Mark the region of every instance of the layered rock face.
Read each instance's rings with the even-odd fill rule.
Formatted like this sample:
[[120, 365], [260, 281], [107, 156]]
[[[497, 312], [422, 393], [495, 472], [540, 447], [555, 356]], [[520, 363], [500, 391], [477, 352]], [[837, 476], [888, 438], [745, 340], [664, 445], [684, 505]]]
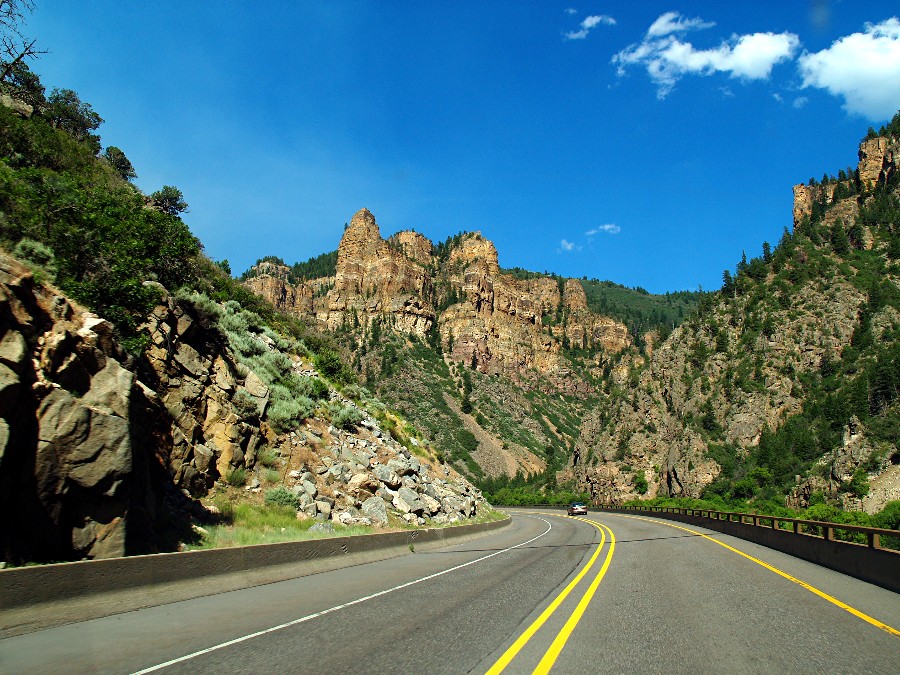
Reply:
[[[431, 280], [424, 267], [431, 253], [418, 245], [414, 233], [406, 233], [393, 245], [382, 238], [374, 217], [367, 209], [362, 209], [353, 216], [338, 248], [337, 269], [333, 288], [326, 294], [323, 310], [316, 316], [332, 329], [355, 319], [367, 324], [376, 317], [391, 316], [398, 330], [423, 336], [430, 330], [435, 314], [434, 308], [428, 298], [431, 294], [430, 284]], [[422, 263], [406, 255], [407, 248], [427, 258]]]
[[278, 309], [299, 315], [313, 317], [330, 329], [346, 325], [369, 325], [374, 318], [390, 317], [398, 330], [423, 336], [430, 330], [435, 318], [435, 310], [430, 299], [433, 294], [430, 277], [425, 268], [431, 264], [431, 242], [414, 232], [398, 233], [389, 241], [383, 239], [373, 215], [365, 208], [354, 215], [339, 244], [336, 276], [292, 285], [287, 281], [289, 268], [265, 262], [256, 269], [257, 274], [245, 282], [250, 289], [268, 300]]
[[159, 407], [154, 393], [136, 381], [128, 356], [114, 343], [111, 324], [71, 304], [65, 297], [36, 284], [29, 270], [14, 260], [0, 254], [0, 501], [7, 516], [0, 534], [0, 549], [6, 561], [64, 560], [76, 557], [111, 557], [141, 551], [162, 497], [151, 481], [153, 459], [145, 442], [155, 429], [153, 418]]
[[[744, 296], [721, 298], [702, 319], [689, 320], [674, 330], [668, 339], [652, 349], [646, 364], [627, 360], [611, 374], [621, 392], [583, 422], [577, 462], [565, 472], [599, 503], [617, 503], [642, 496], [637, 486], [646, 479], [648, 497], [659, 495], [697, 497], [720, 474], [720, 465], [711, 459], [712, 445], [729, 446], [744, 454], [759, 444], [763, 431], [777, 429], [790, 417], [802, 411], [806, 400], [801, 378], [817, 373], [829, 359], [836, 359], [852, 345], [868, 295], [852, 277], [832, 272], [822, 279], [807, 267], [807, 252], [797, 249], [792, 258], [780, 263], [798, 272], [798, 282], [789, 288], [778, 281], [774, 269], [767, 270], [760, 290], [770, 301], [763, 307]], [[789, 505], [804, 508], [815, 491], [843, 501], [845, 507], [878, 510], [887, 500], [900, 498], [900, 469], [884, 460], [875, 477], [870, 475], [871, 495], [861, 500], [840, 491], [872, 456], [873, 448], [858, 420], [849, 424], [842, 447], [819, 460], [819, 473], [801, 481], [789, 499]], [[820, 218], [829, 228], [840, 220], [849, 231], [859, 214], [860, 198], [852, 189], [834, 199], [839, 182], [823, 185], [794, 187], [794, 220], [796, 226], [812, 215], [814, 202], [828, 206]], [[893, 157], [899, 139], [878, 138], [861, 143], [859, 172], [862, 185], [883, 185], [896, 171]], [[897, 323], [897, 313], [888, 306], [870, 319], [876, 343]], [[859, 248], [873, 249], [873, 234], [864, 229]], [[890, 266], [879, 277], [900, 286]], [[838, 266], [845, 261], [833, 254], [823, 264]], [[758, 328], [766, 320], [769, 329]]]
[[[858, 153], [859, 159], [857, 170], [860, 186], [869, 189], [883, 185], [893, 177], [898, 169], [895, 158], [900, 149], [900, 139], [892, 137], [880, 137], [865, 140], [860, 144]], [[814, 201], [832, 204], [835, 192], [840, 183], [834, 182], [821, 185], [798, 184], [793, 187], [793, 221], [795, 227], [800, 224], [803, 218], [812, 214]], [[859, 214], [859, 207], [856, 199], [841, 199], [825, 215], [825, 223], [830, 226], [839, 219], [849, 228]], [[850, 181], [846, 181], [845, 185], [849, 186]]]
[[152, 385], [166, 411], [167, 442], [156, 447], [161, 461], [177, 486], [196, 498], [205, 495], [219, 477], [224, 476], [231, 468], [253, 467], [258, 449], [267, 442], [259, 427], [243, 420], [232, 400], [238, 395], [255, 403], [259, 418], [264, 418], [269, 391], [253, 371], [239, 370], [219, 331], [207, 325], [193, 313], [189, 305], [178, 303], [162, 290], [162, 302], [153, 311], [144, 327], [151, 336], [152, 343], [146, 352], [144, 379]]
[[431, 241], [414, 232], [401, 232], [384, 241], [372, 214], [364, 208], [354, 215], [340, 243], [335, 277], [292, 285], [286, 281], [288, 269], [264, 262], [246, 282], [248, 287], [285, 311], [314, 318], [332, 330], [340, 326], [364, 326], [378, 318], [397, 331], [425, 336], [436, 322], [444, 348], [456, 360], [473, 366], [483, 373], [502, 374], [518, 380], [538, 375], [562, 389], [574, 391], [583, 384], [572, 378], [560, 351], [568, 345], [616, 354], [632, 343], [625, 325], [589, 311], [583, 287], [577, 280], [568, 280], [563, 288], [552, 278], [519, 279], [500, 270], [495, 245], [477, 233], [465, 235], [443, 260], [435, 258]]
[[461, 301], [448, 307], [440, 316], [439, 325], [443, 344], [454, 359], [472, 365], [479, 371], [490, 374], [502, 374], [516, 381], [534, 371], [561, 389], [575, 391], [580, 383], [572, 375], [560, 353], [567, 342], [573, 346], [616, 353], [628, 346], [631, 342], [625, 325], [589, 312], [583, 286], [576, 280], [568, 279], [562, 293], [556, 281], [550, 278], [519, 279], [501, 272], [495, 246], [477, 233], [465, 236], [451, 254], [443, 271], [452, 291]]

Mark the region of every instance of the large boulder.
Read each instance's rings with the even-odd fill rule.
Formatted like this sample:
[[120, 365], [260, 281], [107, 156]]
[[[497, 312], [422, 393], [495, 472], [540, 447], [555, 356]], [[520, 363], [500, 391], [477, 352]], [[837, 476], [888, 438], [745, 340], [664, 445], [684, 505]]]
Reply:
[[8, 563], [110, 557], [157, 550], [153, 519], [163, 506], [164, 496], [159, 476], [163, 474], [156, 450], [167, 441], [159, 432], [157, 420], [166, 413], [157, 400], [137, 382], [130, 357], [114, 342], [111, 324], [78, 308], [52, 289], [37, 285], [27, 268], [0, 254], [0, 508], [15, 515], [0, 531], [0, 552]]
[[374, 522], [385, 526], [388, 522], [387, 508], [384, 500], [374, 495], [363, 502], [361, 508], [362, 512]]

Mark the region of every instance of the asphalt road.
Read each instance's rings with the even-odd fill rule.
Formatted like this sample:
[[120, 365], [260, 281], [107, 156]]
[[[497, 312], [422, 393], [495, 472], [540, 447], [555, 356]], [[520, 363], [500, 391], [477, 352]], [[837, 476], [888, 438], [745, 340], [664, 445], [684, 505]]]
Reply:
[[[512, 525], [467, 544], [64, 626], [0, 640], [0, 673], [131, 673], [163, 666], [158, 672], [461, 673], [505, 672], [616, 673], [894, 673], [900, 671], [900, 638], [871, 621], [900, 629], [900, 595], [754, 544], [692, 526], [686, 531], [657, 520], [594, 512], [584, 521], [546, 513], [515, 511]], [[841, 606], [693, 532], [708, 535], [793, 576], [845, 605]]]

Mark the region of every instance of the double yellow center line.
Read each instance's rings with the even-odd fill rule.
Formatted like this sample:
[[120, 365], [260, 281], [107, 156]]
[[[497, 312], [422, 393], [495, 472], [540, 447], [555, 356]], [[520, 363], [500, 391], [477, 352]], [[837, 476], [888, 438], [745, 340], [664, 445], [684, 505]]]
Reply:
[[552, 667], [585, 611], [610, 565], [615, 549], [615, 537], [612, 531], [606, 526], [587, 519], [576, 518], [595, 527], [601, 532], [601, 541], [588, 563], [541, 614], [506, 651], [487, 672], [488, 675], [495, 675], [502, 672], [563, 602], [593, 567], [598, 560], [605, 544], [608, 532], [610, 543], [605, 560], [588, 588], [565, 624], [541, 659], [533, 673], [548, 673]]

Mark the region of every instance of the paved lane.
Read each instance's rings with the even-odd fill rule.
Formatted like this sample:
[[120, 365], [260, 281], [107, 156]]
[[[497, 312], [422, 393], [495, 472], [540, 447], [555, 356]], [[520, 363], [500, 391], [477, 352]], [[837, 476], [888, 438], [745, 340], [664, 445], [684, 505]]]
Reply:
[[[616, 550], [609, 569], [585, 613], [553, 667], [557, 673], [894, 673], [900, 668], [900, 640], [767, 569], [704, 538], [670, 526], [666, 521], [592, 512], [590, 519], [607, 525], [616, 535]], [[697, 527], [672, 523], [716, 538], [804, 581], [894, 628], [900, 628], [900, 595], [761, 546]], [[563, 623], [561, 617], [546, 626], [547, 635], [537, 635], [505, 672], [531, 672]], [[500, 656], [501, 649], [478, 666], [484, 671]], [[559, 612], [570, 613], [573, 603], [566, 603]]]
[[[488, 672], [513, 645], [513, 654], [503, 673], [531, 673], [540, 664], [560, 673], [823, 673], [893, 673], [900, 662], [900, 640], [756, 563], [681, 527], [711, 536], [808, 583], [887, 625], [900, 628], [900, 595], [748, 542], [680, 523], [593, 512], [586, 521], [519, 510], [510, 527], [467, 544], [283, 582], [62, 627], [0, 641], [0, 672], [133, 672], [175, 660], [160, 672], [268, 672], [437, 673]], [[552, 658], [545, 655], [555, 642], [562, 649]], [[592, 586], [596, 593], [589, 600], [584, 595]], [[572, 618], [580, 604], [583, 614]], [[567, 623], [572, 632], [563, 640]]]
[[600, 533], [585, 524], [558, 518], [518, 515], [511, 526], [466, 544], [248, 589], [51, 629], [0, 641], [0, 672], [133, 672], [372, 595], [483, 558], [480, 562], [325, 615], [190, 659], [167, 668], [165, 672], [466, 672], [503, 643], [529, 614], [576, 573], [584, 558], [594, 552]]

